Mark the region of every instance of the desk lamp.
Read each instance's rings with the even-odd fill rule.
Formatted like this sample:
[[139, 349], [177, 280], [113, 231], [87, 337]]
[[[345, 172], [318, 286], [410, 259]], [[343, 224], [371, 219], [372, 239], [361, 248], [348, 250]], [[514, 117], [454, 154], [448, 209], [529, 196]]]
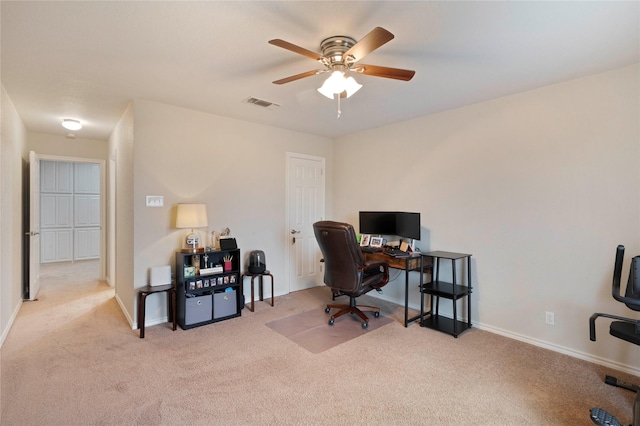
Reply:
[[208, 227], [206, 204], [191, 204], [181, 203], [177, 205], [176, 228], [192, 229], [188, 234], [187, 234], [183, 251], [196, 252], [204, 251], [204, 249], [199, 246], [199, 235], [194, 228]]

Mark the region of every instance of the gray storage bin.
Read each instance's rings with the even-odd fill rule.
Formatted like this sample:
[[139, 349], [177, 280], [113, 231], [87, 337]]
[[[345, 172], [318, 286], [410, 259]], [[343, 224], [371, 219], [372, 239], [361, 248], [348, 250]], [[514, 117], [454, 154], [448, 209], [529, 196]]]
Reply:
[[224, 292], [214, 293], [213, 298], [213, 305], [214, 303], [213, 311], [214, 319], [221, 318], [237, 314], [237, 303], [236, 290], [228, 292]]
[[210, 294], [201, 296], [185, 299], [185, 325], [189, 325], [212, 320], [212, 299]]

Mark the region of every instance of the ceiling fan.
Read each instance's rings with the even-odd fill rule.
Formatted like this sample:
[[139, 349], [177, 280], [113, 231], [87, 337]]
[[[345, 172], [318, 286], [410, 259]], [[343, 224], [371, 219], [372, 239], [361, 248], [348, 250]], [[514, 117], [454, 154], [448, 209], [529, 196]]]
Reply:
[[333, 94], [339, 94], [339, 98], [349, 97], [361, 87], [352, 77], [348, 77], [350, 72], [367, 75], [407, 81], [411, 80], [416, 71], [372, 65], [366, 65], [358, 62], [364, 57], [394, 38], [393, 34], [381, 27], [376, 27], [359, 41], [347, 36], [334, 36], [324, 39], [321, 43], [320, 47], [322, 54], [311, 51], [280, 39], [269, 40], [270, 44], [286, 49], [324, 64], [324, 68], [305, 72], [274, 81], [273, 84], [283, 84], [319, 74], [328, 72], [332, 74], [318, 91], [329, 98], [333, 98]]

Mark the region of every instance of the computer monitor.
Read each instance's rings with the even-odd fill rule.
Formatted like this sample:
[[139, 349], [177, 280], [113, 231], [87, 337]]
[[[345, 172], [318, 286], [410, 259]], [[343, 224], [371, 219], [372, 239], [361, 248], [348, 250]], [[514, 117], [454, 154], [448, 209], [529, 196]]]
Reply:
[[396, 231], [395, 235], [416, 240], [420, 240], [421, 236], [420, 219], [420, 213], [404, 212], [396, 212]]
[[368, 234], [391, 235], [420, 240], [420, 227], [420, 213], [404, 212], [366, 211], [361, 211], [359, 214], [359, 232], [362, 234]]
[[372, 211], [361, 211], [359, 214], [359, 232], [362, 234], [366, 234], [395, 235], [395, 217], [393, 212]]

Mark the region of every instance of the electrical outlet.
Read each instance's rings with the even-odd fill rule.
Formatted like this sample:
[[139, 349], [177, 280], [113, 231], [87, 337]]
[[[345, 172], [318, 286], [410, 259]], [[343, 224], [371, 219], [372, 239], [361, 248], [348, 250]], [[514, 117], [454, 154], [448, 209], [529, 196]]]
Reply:
[[553, 312], [547, 311], [545, 313], [545, 318], [546, 324], [550, 325], [554, 325], [555, 323], [555, 315]]

